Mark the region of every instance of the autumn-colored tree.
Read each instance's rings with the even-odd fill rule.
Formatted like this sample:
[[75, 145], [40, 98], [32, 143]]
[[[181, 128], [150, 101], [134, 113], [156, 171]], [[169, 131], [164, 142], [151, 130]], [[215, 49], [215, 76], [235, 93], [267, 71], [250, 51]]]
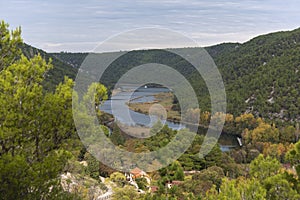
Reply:
[[300, 141], [298, 142], [297, 142], [291, 150], [290, 149], [286, 155], [285, 159], [286, 161], [291, 163], [292, 166], [294, 166], [298, 175], [298, 181], [300, 178]]
[[279, 130], [273, 125], [263, 122], [261, 122], [255, 129], [251, 130], [246, 129], [243, 134], [243, 137], [245, 137], [246, 142], [250, 143], [263, 142], [272, 142], [274, 143], [279, 141]]
[[238, 127], [238, 131], [241, 133], [244, 129], [249, 128], [247, 129], [252, 129], [256, 127], [257, 125], [257, 121], [253, 115], [254, 114], [248, 113], [249, 114], [245, 113], [247, 114], [243, 114], [235, 118], [235, 122], [237, 127]]

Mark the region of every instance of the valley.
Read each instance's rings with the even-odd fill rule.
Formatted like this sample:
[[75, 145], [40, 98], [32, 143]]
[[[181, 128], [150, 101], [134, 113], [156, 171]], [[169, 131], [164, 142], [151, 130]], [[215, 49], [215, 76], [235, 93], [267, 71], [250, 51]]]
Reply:
[[[93, 81], [97, 70], [85, 71], [80, 67], [91, 53], [49, 53], [24, 43], [19, 28], [12, 30], [3, 20], [0, 24], [0, 147], [0, 200], [65, 199], [75, 200], [88, 199], [96, 200], [109, 199], [163, 200], [167, 199], [208, 200], [216, 199], [241, 200], [264, 199], [269, 200], [300, 199], [300, 98], [300, 29], [272, 33], [256, 37], [244, 43], [224, 43], [204, 48], [216, 63], [224, 81], [227, 98], [227, 112], [212, 112], [210, 95], [203, 79], [188, 61], [165, 49], [134, 50], [126, 53], [111, 63], [99, 81]], [[157, 83], [149, 83], [135, 87], [131, 83], [146, 76], [137, 76], [135, 80], [130, 80], [125, 86], [116, 84], [122, 76], [135, 67], [147, 63], [159, 63], [170, 66], [186, 78], [193, 88], [199, 108], [189, 104], [181, 111], [182, 106], [178, 100], [175, 92]], [[85, 76], [81, 81], [90, 83], [81, 88], [75, 80], [79, 73]], [[118, 52], [106, 52], [102, 54], [92, 54], [92, 56], [111, 56]], [[196, 51], [200, 49], [192, 47], [179, 49], [183, 51]], [[98, 66], [98, 62], [91, 62], [91, 68]], [[219, 133], [217, 128], [221, 123], [223, 129]], [[196, 119], [198, 124], [187, 123]], [[208, 129], [211, 122], [213, 129]]]

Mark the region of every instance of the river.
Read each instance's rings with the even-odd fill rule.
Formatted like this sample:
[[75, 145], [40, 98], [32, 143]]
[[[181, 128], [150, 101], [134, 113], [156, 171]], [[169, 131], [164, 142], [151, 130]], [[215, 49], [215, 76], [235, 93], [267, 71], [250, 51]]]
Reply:
[[[126, 104], [129, 98], [133, 102], [145, 103], [146, 102], [151, 102], [155, 100], [154, 95], [158, 93], [165, 92], [169, 92], [170, 90], [166, 88], [153, 87], [145, 88], [140, 88], [132, 92], [132, 88], [129, 86], [123, 88], [115, 94], [112, 98], [106, 101], [101, 105], [100, 110], [107, 113], [113, 114], [116, 120], [117, 120], [123, 124], [130, 125], [136, 125], [148, 127], [152, 126], [157, 120], [151, 116], [130, 110]], [[228, 151], [232, 148], [237, 146], [237, 142], [235, 137], [225, 134], [221, 134], [219, 141], [220, 146], [222, 151]], [[175, 123], [171, 121], [166, 120], [162, 120], [162, 123], [168, 125], [171, 129], [176, 130], [186, 128], [186, 126], [181, 124]], [[205, 134], [205, 131], [200, 130], [200, 134]]]

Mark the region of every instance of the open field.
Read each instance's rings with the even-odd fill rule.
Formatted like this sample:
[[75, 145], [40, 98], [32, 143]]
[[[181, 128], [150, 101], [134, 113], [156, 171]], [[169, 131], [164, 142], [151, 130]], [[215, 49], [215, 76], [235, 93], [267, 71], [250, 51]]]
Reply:
[[[166, 112], [168, 120], [176, 122], [176, 121], [180, 121], [180, 113], [177, 111], [172, 110], [173, 102], [173, 94], [170, 92], [166, 92], [162, 93], [154, 94], [155, 100], [151, 102], [141, 103], [128, 103], [129, 108], [134, 111], [146, 114], [149, 114], [149, 112], [152, 108], [152, 112], [155, 112], [155, 108], [153, 111], [153, 106], [158, 104], [164, 108]], [[161, 113], [163, 111], [158, 111], [158, 113]]]

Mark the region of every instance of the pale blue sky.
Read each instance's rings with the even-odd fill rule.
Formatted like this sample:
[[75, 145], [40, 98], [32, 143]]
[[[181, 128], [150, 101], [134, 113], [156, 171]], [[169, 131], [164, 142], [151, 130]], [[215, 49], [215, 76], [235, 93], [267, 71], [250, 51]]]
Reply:
[[74, 52], [85, 51], [91, 51], [98, 43], [115, 34], [131, 29], [143, 27], [157, 27], [168, 28], [179, 32], [193, 39], [201, 46], [206, 46], [223, 42], [243, 42], [248, 40], [255, 36], [262, 34], [280, 30], [291, 30], [300, 27], [300, 0], [219, 0], [215, 1], [211, 0], [143, 0], [139, 1], [135, 0], [82, 0], [78, 1], [72, 0], [54, 0], [50, 1], [36, 0], [0, 0], [0, 19], [4, 19], [13, 28], [17, 26], [22, 26], [24, 41], [32, 45], [50, 52], [57, 51], [70, 51]]

